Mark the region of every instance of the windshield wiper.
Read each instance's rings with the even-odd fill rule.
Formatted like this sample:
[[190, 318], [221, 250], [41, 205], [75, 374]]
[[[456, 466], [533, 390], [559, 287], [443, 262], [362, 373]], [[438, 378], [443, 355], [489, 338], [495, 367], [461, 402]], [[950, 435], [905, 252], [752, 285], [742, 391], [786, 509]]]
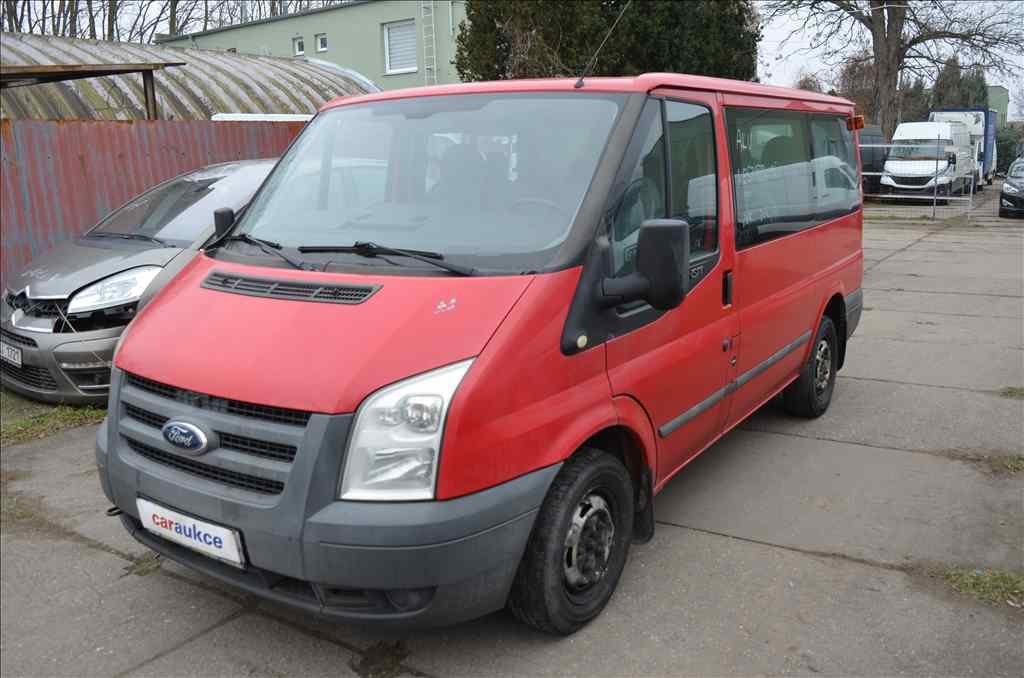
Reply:
[[478, 271], [474, 268], [444, 261], [444, 257], [441, 253], [419, 250], [402, 249], [378, 245], [373, 242], [355, 242], [349, 246], [333, 246], [329, 245], [303, 246], [298, 247], [297, 250], [302, 253], [351, 253], [370, 258], [382, 255], [387, 256], [400, 256], [415, 259], [438, 267], [463, 276], [474, 276]]
[[276, 242], [253, 237], [245, 233], [241, 233], [228, 236], [220, 240], [217, 244], [218, 247], [227, 242], [243, 242], [258, 247], [265, 253], [277, 256], [298, 270], [307, 270], [302, 262], [291, 257], [282, 251], [282, 245]]
[[146, 241], [160, 245], [165, 247], [169, 246], [167, 242], [156, 237], [140, 233], [122, 233], [103, 231], [93, 231], [87, 234], [87, 237], [106, 237]]

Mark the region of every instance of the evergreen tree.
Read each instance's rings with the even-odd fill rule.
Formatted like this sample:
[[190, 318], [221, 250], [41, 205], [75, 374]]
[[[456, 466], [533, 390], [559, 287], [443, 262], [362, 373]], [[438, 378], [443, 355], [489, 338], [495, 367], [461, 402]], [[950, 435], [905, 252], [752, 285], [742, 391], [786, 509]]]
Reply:
[[931, 99], [922, 78], [918, 77], [911, 86], [900, 90], [900, 121], [907, 122], [927, 121], [931, 106]]
[[[467, 19], [461, 23], [454, 63], [461, 79], [469, 81], [531, 77], [577, 76], [587, 63], [628, 0], [581, 0], [566, 3], [560, 0], [467, 0]], [[750, 80], [756, 76], [757, 42], [761, 39], [758, 15], [752, 0], [693, 0], [684, 3], [671, 0], [634, 0], [605, 46], [593, 69], [593, 75], [631, 75], [653, 71], [669, 71]]]
[[932, 93], [932, 101], [934, 108], [952, 108], [961, 107], [964, 98], [962, 90], [962, 77], [961, 68], [957, 57], [953, 56], [946, 60], [936, 79]]

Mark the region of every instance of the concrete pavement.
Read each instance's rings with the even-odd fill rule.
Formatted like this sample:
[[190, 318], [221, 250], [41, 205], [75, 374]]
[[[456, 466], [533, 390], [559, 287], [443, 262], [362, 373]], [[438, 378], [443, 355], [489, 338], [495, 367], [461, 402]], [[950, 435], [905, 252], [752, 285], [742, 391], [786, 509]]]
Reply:
[[602, 617], [572, 638], [556, 639], [533, 633], [503, 613], [446, 630], [384, 634], [325, 622], [257, 601], [171, 563], [155, 561], [109, 517], [92, 466], [92, 428], [78, 429], [3, 450], [3, 528], [0, 532], [0, 673], [7, 675], [289, 675], [752, 675], [785, 674], [1018, 676], [1024, 663], [1024, 614], [1006, 605], [993, 606], [950, 591], [931, 571], [949, 565], [1024, 571], [1024, 476], [996, 473], [984, 459], [1023, 452], [1024, 401], [998, 395], [1003, 386], [1024, 387], [1024, 221], [977, 218], [973, 224], [866, 221], [865, 311], [828, 415], [814, 421], [793, 420], [772, 402], [684, 470], [655, 502], [659, 529], [653, 543], [634, 548], [618, 592]]

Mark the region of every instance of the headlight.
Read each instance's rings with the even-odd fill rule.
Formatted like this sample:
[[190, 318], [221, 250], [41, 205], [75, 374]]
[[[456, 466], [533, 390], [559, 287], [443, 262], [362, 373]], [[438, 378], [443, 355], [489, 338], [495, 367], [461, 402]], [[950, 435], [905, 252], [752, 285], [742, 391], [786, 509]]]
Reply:
[[1021, 189], [1013, 184], [1009, 183], [1004, 183], [1002, 190], [1004, 193], [1013, 194], [1019, 193]]
[[158, 266], [143, 266], [119, 273], [99, 281], [81, 290], [71, 298], [68, 307], [68, 313], [75, 314], [134, 302], [138, 300], [149, 285], [162, 269]]
[[472, 363], [471, 359], [410, 378], [379, 390], [368, 397], [359, 408], [349, 442], [340, 485], [340, 498], [350, 500], [398, 501], [433, 499], [437, 467], [447, 412], [456, 390]]

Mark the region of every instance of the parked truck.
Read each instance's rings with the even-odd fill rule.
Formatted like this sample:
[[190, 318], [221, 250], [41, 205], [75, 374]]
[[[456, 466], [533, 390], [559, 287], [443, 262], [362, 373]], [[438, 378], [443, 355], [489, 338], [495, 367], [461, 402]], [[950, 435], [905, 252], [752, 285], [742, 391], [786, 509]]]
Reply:
[[983, 181], [989, 185], [993, 183], [997, 165], [996, 131], [997, 115], [996, 110], [979, 108], [945, 108], [930, 112], [928, 120], [938, 122], [961, 122], [968, 128], [973, 148], [973, 155], [977, 165], [976, 186], [981, 187]]

